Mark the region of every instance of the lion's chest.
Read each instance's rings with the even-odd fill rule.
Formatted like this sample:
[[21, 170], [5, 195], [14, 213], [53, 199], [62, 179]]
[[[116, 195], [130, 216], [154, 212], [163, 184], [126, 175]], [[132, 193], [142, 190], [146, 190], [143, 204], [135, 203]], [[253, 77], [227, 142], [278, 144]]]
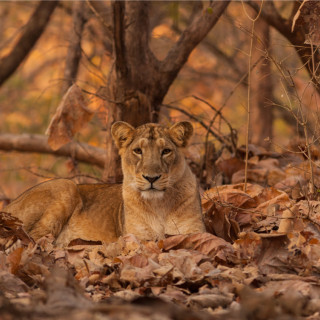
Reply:
[[167, 235], [171, 235], [180, 234], [181, 228], [182, 227], [181, 222], [173, 213], [174, 212], [161, 212], [161, 210], [157, 210], [156, 214], [150, 215], [148, 215], [147, 224], [149, 229], [150, 228], [151, 229], [153, 233], [155, 238], [158, 239], [164, 238]]
[[153, 237], [157, 239], [163, 238], [165, 234], [165, 220], [162, 216], [154, 215], [149, 215], [147, 220], [146, 218], [146, 223], [149, 229], [151, 229], [154, 236]]
[[172, 225], [170, 217], [170, 213], [165, 208], [159, 207], [151, 208], [149, 207], [147, 211], [145, 208], [138, 210], [131, 210], [127, 207], [125, 211], [125, 232], [135, 234], [138, 238], [142, 239], [151, 240], [155, 240], [163, 238], [167, 234], [172, 234]]

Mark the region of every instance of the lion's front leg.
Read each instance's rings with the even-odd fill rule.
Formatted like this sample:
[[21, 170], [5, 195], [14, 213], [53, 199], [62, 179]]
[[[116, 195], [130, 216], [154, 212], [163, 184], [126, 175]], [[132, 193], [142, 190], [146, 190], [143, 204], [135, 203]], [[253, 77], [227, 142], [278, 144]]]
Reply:
[[166, 221], [165, 226], [165, 233], [168, 235], [185, 234], [206, 232], [205, 228], [202, 215], [200, 204], [197, 198], [193, 200], [189, 201], [182, 205], [168, 215]]
[[125, 214], [124, 233], [127, 234], [134, 234], [138, 239], [143, 240], [158, 240], [164, 238], [165, 234], [165, 230], [163, 222], [161, 223], [155, 214], [151, 212], [133, 211], [127, 209]]
[[176, 215], [171, 217], [167, 220], [165, 232], [168, 235], [187, 234], [194, 233], [198, 233], [205, 232], [205, 228], [202, 222], [198, 218], [194, 218], [191, 214], [183, 217]]

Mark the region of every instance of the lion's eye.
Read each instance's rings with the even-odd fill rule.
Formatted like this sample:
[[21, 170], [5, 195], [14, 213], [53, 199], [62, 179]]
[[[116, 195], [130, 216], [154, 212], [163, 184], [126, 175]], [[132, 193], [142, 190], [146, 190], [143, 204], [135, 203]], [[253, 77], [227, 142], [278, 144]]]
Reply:
[[141, 155], [142, 153], [142, 149], [140, 148], [136, 148], [132, 151], [134, 151], [134, 153]]
[[165, 149], [162, 151], [162, 155], [166, 155], [172, 152], [171, 151], [170, 149]]

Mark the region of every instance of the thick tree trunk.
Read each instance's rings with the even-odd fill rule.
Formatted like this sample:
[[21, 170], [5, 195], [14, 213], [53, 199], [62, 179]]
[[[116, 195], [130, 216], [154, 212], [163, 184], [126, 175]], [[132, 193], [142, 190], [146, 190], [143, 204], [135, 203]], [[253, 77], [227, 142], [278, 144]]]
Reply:
[[190, 25], [185, 29], [177, 43], [172, 47], [164, 61], [158, 61], [150, 50], [149, 43], [150, 34], [148, 13], [149, 9], [149, 1], [114, 1], [112, 5], [113, 11], [113, 30], [115, 63], [109, 87], [104, 92], [106, 99], [106, 107], [108, 111], [107, 120], [107, 132], [106, 143], [107, 157], [104, 178], [109, 182], [120, 182], [122, 178], [120, 166], [120, 160], [111, 138], [110, 127], [114, 122], [119, 120], [128, 122], [135, 127], [148, 122], [158, 122], [161, 103], [169, 88], [192, 51], [197, 45], [208, 33], [217, 22], [230, 1], [212, 2], [207, 9], [194, 14]]
[[[271, 64], [269, 59], [265, 58], [257, 65], [254, 71], [251, 75], [251, 133], [251, 139], [252, 143], [268, 148], [270, 144], [264, 140], [268, 137], [272, 139], [273, 119], [272, 107], [268, 106], [268, 102], [272, 96]], [[258, 19], [255, 23], [255, 37], [253, 45], [252, 58], [253, 61], [258, 61], [259, 58], [270, 50], [270, 40], [269, 25], [264, 20]]]
[[[107, 117], [107, 128], [110, 128], [114, 122], [120, 120], [125, 121], [134, 126], [138, 126], [151, 121], [150, 102], [147, 96], [143, 92], [150, 93], [151, 81], [148, 81], [154, 72], [153, 65], [150, 61], [151, 52], [148, 45], [149, 36], [148, 19], [148, 14], [149, 4], [146, 2], [126, 2], [115, 1], [113, 4], [115, 67], [111, 77], [111, 84], [107, 91], [108, 101], [106, 101], [108, 110]], [[106, 144], [107, 160], [105, 170], [105, 177], [108, 182], [122, 182], [122, 175], [119, 156], [116, 148], [112, 141], [110, 130], [107, 130]], [[125, 13], [126, 13], [128, 26], [125, 29]]]

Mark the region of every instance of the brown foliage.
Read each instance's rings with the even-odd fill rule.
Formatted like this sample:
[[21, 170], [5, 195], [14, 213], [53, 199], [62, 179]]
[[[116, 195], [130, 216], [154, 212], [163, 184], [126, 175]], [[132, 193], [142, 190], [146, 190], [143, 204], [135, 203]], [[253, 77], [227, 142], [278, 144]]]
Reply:
[[46, 132], [49, 136], [48, 143], [53, 150], [57, 150], [58, 149], [65, 144], [71, 142], [74, 135], [76, 133], [90, 120], [94, 113], [87, 108], [87, 102], [84, 97], [81, 90], [78, 86], [74, 84], [68, 89], [56, 111]]
[[[119, 319], [125, 318], [124, 310], [139, 317], [161, 313], [165, 319], [179, 318], [208, 319], [209, 313], [198, 313], [199, 309], [209, 311], [211, 319], [238, 319], [257, 318], [261, 319], [310, 318], [319, 312], [320, 232], [320, 201], [292, 200], [285, 192], [272, 188], [265, 188], [256, 184], [249, 184], [245, 193], [242, 184], [218, 186], [207, 191], [202, 200], [207, 229], [218, 237], [209, 233], [171, 236], [158, 242], [137, 240], [133, 234], [119, 238], [117, 242], [107, 244], [74, 239], [66, 249], [56, 248], [51, 237], [42, 238], [36, 244], [26, 235], [18, 221], [6, 214], [1, 214], [1, 240], [3, 244], [0, 254], [0, 263], [3, 270], [0, 274], [0, 288], [5, 294], [5, 306], [0, 311], [4, 316], [9, 308], [20, 315], [32, 312], [34, 317], [41, 319], [49, 316], [61, 320], [68, 309], [76, 319], [82, 313], [89, 320], [96, 314], [116, 314]], [[34, 307], [34, 302], [46, 301], [39, 307]], [[174, 312], [170, 303], [175, 303]], [[121, 311], [116, 303], [121, 303]], [[185, 307], [191, 309], [186, 313]]]

